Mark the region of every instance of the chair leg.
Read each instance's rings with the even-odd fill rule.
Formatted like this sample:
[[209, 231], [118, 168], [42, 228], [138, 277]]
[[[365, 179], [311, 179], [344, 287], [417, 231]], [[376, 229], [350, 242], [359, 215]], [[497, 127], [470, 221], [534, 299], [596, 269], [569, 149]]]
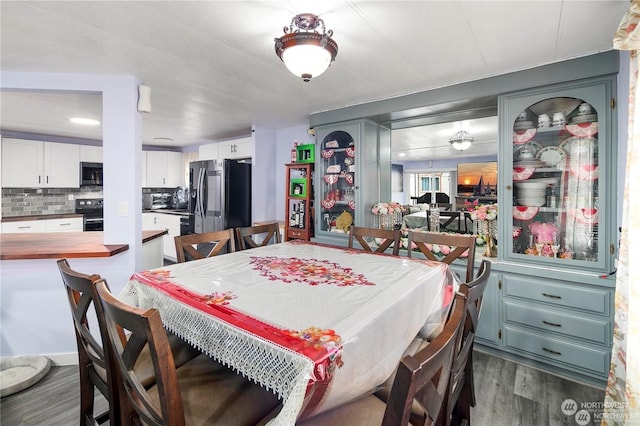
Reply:
[[470, 424], [470, 419], [471, 403], [472, 395], [471, 388], [469, 382], [465, 382], [462, 388], [459, 396], [453, 408], [451, 425], [460, 425], [465, 423]]
[[475, 387], [473, 369], [473, 349], [471, 349], [467, 360], [467, 364], [465, 367], [465, 383], [467, 383], [470, 391], [470, 403], [471, 407], [475, 407], [476, 405]]
[[79, 366], [80, 388], [80, 425], [88, 424], [93, 422], [94, 415], [93, 411], [94, 403], [94, 387], [89, 379], [88, 368], [85, 363], [80, 362]]

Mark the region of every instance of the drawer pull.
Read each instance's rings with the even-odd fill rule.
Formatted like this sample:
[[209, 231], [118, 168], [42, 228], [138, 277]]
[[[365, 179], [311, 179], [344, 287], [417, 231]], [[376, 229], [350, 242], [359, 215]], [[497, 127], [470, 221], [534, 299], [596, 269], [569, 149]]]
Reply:
[[19, 226], [18, 229], [29, 229], [32, 227], [30, 226]]
[[549, 348], [542, 347], [543, 350], [549, 353], [556, 355], [562, 355], [561, 352], [556, 351], [548, 349]]
[[70, 223], [60, 223], [60, 226], [69, 226], [72, 224]]
[[562, 327], [562, 325], [560, 324], [550, 322], [543, 320], [542, 322], [547, 325], [557, 327]]
[[542, 293], [543, 296], [550, 298], [556, 299], [560, 299], [563, 297], [559, 296], [545, 293]]

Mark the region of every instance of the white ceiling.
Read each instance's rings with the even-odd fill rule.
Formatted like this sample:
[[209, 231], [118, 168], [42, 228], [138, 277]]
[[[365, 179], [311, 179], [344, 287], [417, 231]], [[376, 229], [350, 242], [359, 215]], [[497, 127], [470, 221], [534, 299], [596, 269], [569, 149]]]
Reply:
[[[628, 0], [586, 1], [379, 1], [285, 1], [0, 1], [0, 67], [2, 71], [134, 75], [151, 88], [152, 113], [143, 116], [143, 144], [179, 147], [248, 134], [252, 123], [274, 129], [307, 123], [309, 114], [446, 86], [610, 50], [614, 32], [629, 4]], [[12, 131], [101, 140], [100, 128], [88, 129], [69, 125], [67, 117], [78, 114], [101, 117], [100, 96], [32, 93], [3, 93], [1, 100], [0, 129]], [[335, 62], [325, 73], [307, 84], [289, 73], [274, 52], [274, 38], [281, 36], [295, 14], [308, 12], [320, 15], [340, 48]], [[496, 118], [393, 131], [394, 151], [401, 147], [436, 158], [456, 154], [447, 142], [457, 127], [469, 126], [484, 154], [497, 144]], [[173, 142], [157, 142], [155, 138], [171, 138]], [[430, 144], [442, 147], [438, 150], [423, 148]]]

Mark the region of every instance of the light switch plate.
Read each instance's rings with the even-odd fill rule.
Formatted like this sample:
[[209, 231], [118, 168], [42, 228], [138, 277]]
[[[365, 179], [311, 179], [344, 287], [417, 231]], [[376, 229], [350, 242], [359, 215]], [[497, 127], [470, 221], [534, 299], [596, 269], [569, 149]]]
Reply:
[[122, 217], [127, 217], [128, 215], [128, 203], [125, 201], [121, 201], [119, 204], [119, 216]]

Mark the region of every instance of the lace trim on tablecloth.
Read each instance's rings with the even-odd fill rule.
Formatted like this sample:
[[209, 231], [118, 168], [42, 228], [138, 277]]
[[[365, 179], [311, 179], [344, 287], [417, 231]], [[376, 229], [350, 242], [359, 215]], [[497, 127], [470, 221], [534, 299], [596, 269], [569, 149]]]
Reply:
[[[269, 388], [284, 401], [282, 410], [277, 417], [271, 420], [268, 425], [294, 425], [303, 403], [309, 381], [313, 376], [314, 364], [312, 360], [295, 352], [267, 341], [257, 339], [248, 332], [233, 327], [194, 308], [181, 306], [178, 310], [173, 303], [167, 303], [168, 296], [145, 285], [136, 285], [132, 282], [125, 287], [119, 297], [126, 303], [143, 308], [155, 307], [162, 312], [164, 326], [204, 353], [225, 365], [239, 372], [252, 381], [262, 384], [269, 383]], [[240, 352], [244, 356], [237, 356]]]

